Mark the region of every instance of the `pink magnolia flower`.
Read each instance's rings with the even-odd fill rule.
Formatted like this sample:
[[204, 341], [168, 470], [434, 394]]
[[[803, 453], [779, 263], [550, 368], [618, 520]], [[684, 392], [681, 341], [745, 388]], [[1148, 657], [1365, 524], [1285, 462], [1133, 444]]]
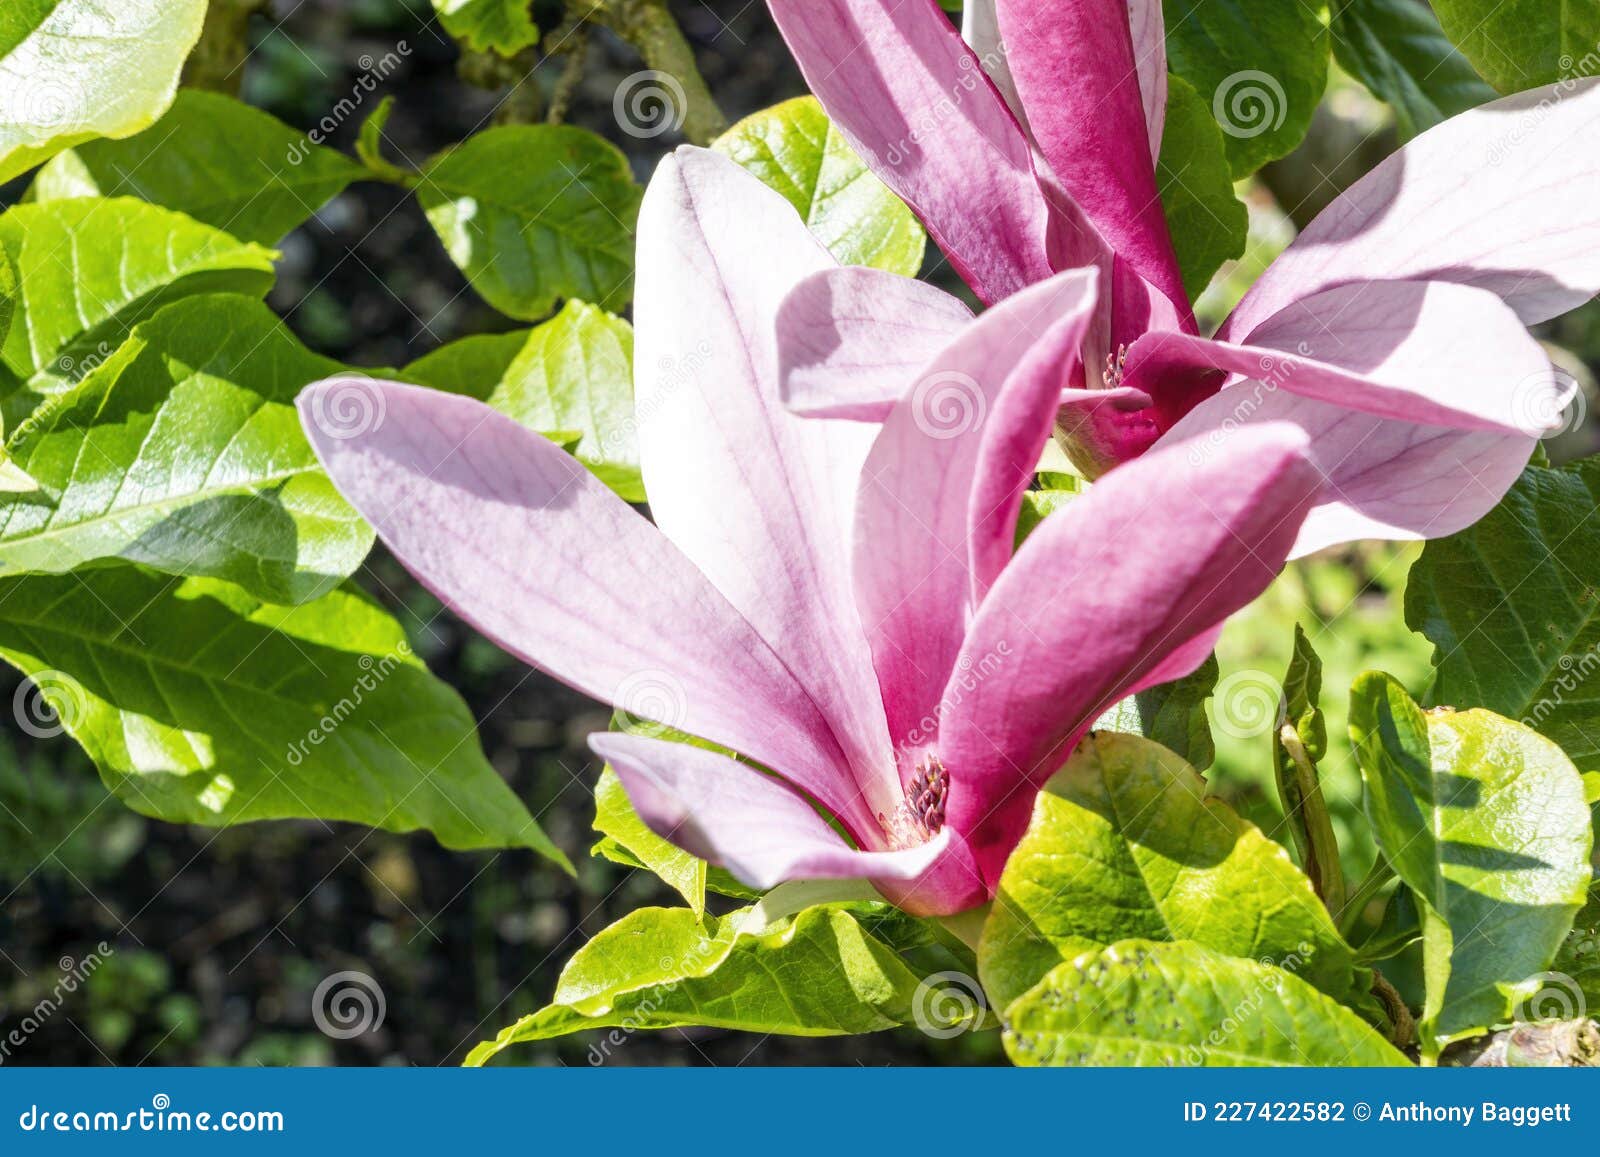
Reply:
[[[1065, 268], [1094, 264], [1107, 271], [1107, 293], [1071, 375], [1074, 387], [1117, 389], [1109, 404], [1064, 413], [1061, 441], [1086, 475], [1096, 477], [1167, 439], [1200, 439], [1199, 454], [1249, 423], [1287, 420], [1305, 429], [1328, 486], [1294, 553], [1363, 537], [1432, 538], [1469, 526], [1504, 496], [1542, 435], [1559, 426], [1576, 386], [1562, 381], [1525, 327], [1570, 310], [1600, 291], [1600, 93], [1595, 81], [1569, 82], [1495, 102], [1447, 121], [1399, 150], [1321, 213], [1247, 294], [1213, 341], [1198, 335], [1158, 195], [1154, 158], [1159, 152], [1166, 72], [1159, 0], [968, 0], [965, 42], [932, 0], [770, 0], [772, 10], [813, 88], [837, 124], [884, 180], [908, 201], [983, 301], [994, 303]], [[811, 413], [880, 417], [913, 366], [970, 320], [957, 301], [854, 268], [820, 275], [799, 289], [784, 315], [785, 390], [795, 408]], [[915, 340], [890, 344], [882, 334], [911, 333]]]
[[[654, 526], [552, 443], [474, 400], [404, 385], [344, 377], [309, 386], [299, 399], [305, 427], [330, 476], [411, 572], [460, 616], [510, 652], [591, 696], [736, 751], [740, 759], [644, 733], [594, 734], [590, 746], [615, 768], [642, 818], [659, 834], [761, 889], [792, 879], [864, 879], [911, 912], [948, 914], [985, 901], [1028, 817], [1034, 792], [1101, 711], [1125, 695], [1189, 672], [1209, 653], [1223, 619], [1259, 593], [1281, 567], [1319, 482], [1294, 427], [1268, 423], [1197, 467], [1176, 446], [1129, 467], [1035, 531], [1012, 559], [1017, 517], [1095, 300], [1094, 271], [1063, 273], [1020, 291], [959, 334], [876, 425], [791, 415], [776, 393], [775, 312], [794, 282], [835, 265], [785, 200], [718, 154], [687, 149], [663, 163], [647, 191], [639, 227], [636, 357], [638, 441]], [[372, 419], [352, 429], [322, 417], [354, 412]]]

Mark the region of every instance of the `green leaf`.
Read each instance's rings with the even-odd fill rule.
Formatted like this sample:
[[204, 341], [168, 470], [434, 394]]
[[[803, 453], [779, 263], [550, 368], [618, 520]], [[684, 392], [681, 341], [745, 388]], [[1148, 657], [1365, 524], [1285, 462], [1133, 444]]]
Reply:
[[1433, 643], [1437, 677], [1431, 701], [1461, 708], [1482, 707], [1524, 723], [1559, 743], [1580, 769], [1600, 771], [1600, 675], [1600, 523], [1592, 515], [1600, 499], [1600, 459], [1590, 459], [1561, 470], [1528, 468], [1500, 504], [1469, 530], [1427, 543], [1407, 582], [1406, 623]]
[[1335, 5], [1332, 24], [1332, 50], [1339, 65], [1394, 109], [1401, 140], [1406, 140], [1456, 114], [1495, 98], [1495, 93], [1450, 42], [1426, 0], [1347, 0]]
[[380, 179], [408, 186], [414, 178], [414, 174], [384, 158], [383, 153], [386, 126], [394, 107], [395, 99], [392, 95], [383, 97], [373, 111], [361, 124], [355, 146], [355, 152], [368, 173]]
[[815, 906], [766, 927], [754, 908], [702, 920], [688, 909], [640, 908], [588, 941], [563, 969], [552, 1004], [500, 1032], [494, 1041], [479, 1044], [466, 1063], [479, 1066], [512, 1044], [553, 1038], [588, 1029], [625, 1026], [628, 1031], [700, 1025], [755, 1032], [815, 1036], [867, 1033], [921, 1021], [950, 1037], [981, 1021], [986, 1010], [971, 978], [937, 974], [924, 978], [874, 931], [872, 917], [837, 906]]
[[[1573, 928], [1564, 941], [1551, 966], [1552, 975], [1544, 979], [1549, 996], [1559, 999], [1561, 990], [1566, 989], [1569, 1002], [1566, 1008], [1554, 1014], [1566, 1017], [1587, 1013], [1592, 1017], [1600, 1007], [1600, 881], [1591, 886], [1586, 903], [1574, 919]], [[1525, 998], [1532, 1012], [1549, 1015], [1552, 1010], [1541, 1007], [1536, 993]]]
[[1381, 850], [1421, 903], [1426, 997], [1422, 1027], [1424, 1055], [1435, 1055], [1443, 1045], [1508, 1019], [1517, 987], [1539, 977], [1567, 935], [1590, 882], [1591, 821], [1581, 778], [1559, 747], [1527, 728], [1484, 711], [1423, 713], [1391, 676], [1369, 671], [1352, 688], [1350, 731], [1367, 791], [1367, 813]]
[[271, 245], [298, 226], [352, 182], [364, 178], [366, 170], [342, 154], [323, 147], [269, 115], [226, 96], [188, 89], [180, 91], [170, 110], [149, 129], [125, 140], [97, 140], [56, 156], [36, 175], [31, 196], [38, 202], [87, 197], [129, 195], [176, 210], [242, 239]]
[[0, 217], [0, 245], [17, 269], [22, 287], [14, 322], [0, 355], [0, 395], [19, 394], [7, 400], [8, 424], [30, 411], [40, 397], [59, 392], [86, 375], [118, 349], [135, 325], [178, 298], [209, 293], [238, 293], [262, 298], [273, 284], [273, 253], [173, 211], [132, 198], [70, 200], [16, 206]]
[[1572, 77], [1594, 75], [1600, 68], [1600, 4], [1592, 0], [1433, 0], [1432, 6], [1446, 34], [1486, 80], [1502, 93], [1518, 92]]
[[1041, 489], [1024, 491], [1015, 538], [1015, 545], [1018, 549], [1030, 534], [1050, 515], [1063, 508], [1086, 489], [1086, 484], [1074, 476], [1065, 474], [1040, 475]]
[[509, 316], [530, 320], [546, 316], [560, 297], [577, 297], [616, 310], [631, 298], [634, 233], [641, 193], [621, 152], [595, 134], [571, 126], [511, 125], [488, 129], [429, 161], [417, 179], [417, 194], [429, 220], [455, 262], [486, 301]]
[[870, 266], [913, 277], [921, 270], [927, 235], [911, 211], [870, 170], [835, 128], [814, 97], [799, 97], [779, 104], [741, 120], [713, 145], [790, 200], [809, 228], [841, 264]]
[[1207, 769], [1215, 759], [1215, 748], [1205, 705], [1213, 693], [1220, 673], [1216, 658], [1213, 654], [1195, 671], [1181, 679], [1144, 690], [1119, 702], [1096, 721], [1095, 729], [1140, 736], [1160, 744], [1199, 770]]
[[626, 321], [589, 304], [570, 300], [555, 318], [535, 328], [510, 334], [470, 337], [444, 346], [403, 370], [405, 380], [474, 396], [539, 432], [565, 431], [579, 434], [573, 453], [625, 500], [637, 503], [646, 499], [639, 471], [632, 382], [633, 331]]
[[173, 822], [222, 826], [281, 817], [350, 821], [394, 831], [430, 830], [448, 848], [529, 847], [571, 868], [484, 757], [464, 702], [413, 655], [399, 624], [364, 595], [346, 588], [295, 608], [263, 604], [231, 585], [207, 579], [179, 580], [120, 565], [65, 575], [0, 578], [0, 655], [31, 678], [64, 727], [91, 755], [108, 787], [137, 812]]
[[1274, 748], [1279, 798], [1303, 867], [1331, 912], [1341, 913], [1345, 905], [1345, 883], [1335, 834], [1316, 765], [1327, 754], [1328, 738], [1325, 718], [1320, 706], [1323, 664], [1298, 622], [1294, 632], [1294, 649], [1283, 685], [1283, 715]]
[[1170, 70], [1190, 84], [1221, 126], [1234, 178], [1247, 177], [1267, 161], [1286, 155], [1302, 141], [1325, 88], [1329, 61], [1328, 37], [1322, 6], [1281, 0], [1163, 0]]
[[97, 0], [11, 0], [0, 11], [0, 157], [0, 181], [8, 181], [64, 149], [98, 137], [125, 138], [149, 126], [172, 102], [183, 62], [201, 35], [207, 0], [118, 0], [114, 5]]
[[652, 832], [634, 810], [620, 779], [610, 767], [605, 767], [595, 788], [596, 814], [594, 828], [631, 855], [641, 867], [655, 874], [682, 896], [697, 917], [704, 916], [708, 866], [706, 862], [676, 847]]
[[1006, 1049], [1014, 1063], [1023, 1066], [1402, 1066], [1407, 1059], [1356, 1015], [1293, 974], [1256, 960], [1233, 957], [1193, 942], [1163, 943], [1132, 940], [1083, 954], [1054, 968], [1040, 983], [1007, 1009]]
[[1340, 999], [1359, 993], [1352, 956], [1308, 882], [1283, 849], [1217, 799], [1205, 799], [1206, 785], [1192, 767], [1154, 743], [1132, 736], [1100, 733], [1085, 740], [1037, 799], [1032, 823], [1004, 869], [979, 948], [980, 976], [997, 1007], [1004, 1008], [1055, 967], [1089, 950], [1124, 940], [1194, 940], [1229, 955], [1272, 959]]
[[432, 5], [442, 26], [449, 35], [473, 51], [484, 53], [493, 52], [508, 58], [538, 43], [540, 34], [530, 15], [530, 0], [432, 0]]
[[1183, 276], [1185, 289], [1192, 301], [1202, 294], [1223, 262], [1240, 257], [1245, 251], [1248, 233], [1248, 210], [1235, 194], [1223, 135], [1208, 104], [1182, 77], [1169, 77], [1166, 117], [1158, 168], [1159, 189]]
[[0, 572], [65, 573], [94, 560], [121, 558], [173, 574], [224, 578], [271, 602], [304, 602], [330, 591], [359, 567], [372, 546], [373, 532], [340, 496], [320, 468], [294, 409], [294, 397], [307, 383], [343, 372], [343, 366], [308, 352], [265, 305], [251, 298], [221, 295], [184, 299], [138, 326], [121, 348], [76, 387], [43, 405], [15, 432], [6, 451], [44, 489], [44, 495], [0, 496]]

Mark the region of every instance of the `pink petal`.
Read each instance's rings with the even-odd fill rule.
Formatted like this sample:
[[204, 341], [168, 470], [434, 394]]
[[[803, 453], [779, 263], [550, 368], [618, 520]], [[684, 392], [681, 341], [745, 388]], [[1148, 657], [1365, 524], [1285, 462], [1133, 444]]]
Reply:
[[1165, 28], [1162, 0], [1127, 0], [1133, 44], [1145, 114], [1152, 160], [1158, 160], [1161, 148], [1167, 99], [1168, 73], [1165, 49]]
[[1059, 183], [1119, 255], [1185, 313], [1188, 302], [1159, 195], [1146, 110], [1126, 0], [1076, 0], [1067, 4], [1025, 0], [996, 0], [999, 23], [1011, 70], [1027, 114], [1028, 127]]
[[750, 887], [764, 890], [797, 879], [854, 879], [913, 880], [924, 873], [945, 853], [950, 837], [945, 833], [910, 849], [861, 851], [851, 848], [805, 799], [783, 784], [753, 768], [702, 748], [621, 733], [597, 733], [589, 737], [590, 747], [614, 768], [637, 812], [652, 831], [694, 855], [725, 868]]
[[[855, 561], [857, 600], [869, 637], [892, 738], [900, 745], [921, 730], [920, 722], [934, 710], [959, 651], [974, 590], [997, 570], [995, 538], [1014, 534], [1019, 471], [1031, 476], [1050, 431], [1063, 380], [1070, 372], [1093, 301], [1094, 273], [1076, 270], [1021, 292], [981, 315], [926, 371], [885, 420], [863, 471], [857, 511]], [[996, 471], [994, 480], [979, 479], [980, 465]], [[982, 558], [982, 582], [972, 567]]]
[[969, 630], [948, 689], [936, 746], [953, 782], [947, 822], [963, 832], [991, 882], [1027, 817], [1027, 800], [1104, 709], [1157, 674], [1170, 680], [1202, 661], [1218, 625], [1265, 589], [1281, 568], [1322, 481], [1307, 459], [1305, 435], [1289, 425], [1253, 427], [1214, 451], [1196, 456], [1193, 444], [1160, 448], [1114, 471], [1036, 529], [994, 585]]
[[1508, 307], [1491, 293], [1449, 282], [1375, 282], [1350, 284], [1297, 301], [1255, 328], [1249, 345], [1231, 345], [1173, 332], [1149, 334], [1131, 347], [1124, 380], [1155, 392], [1197, 371], [1218, 370], [1261, 381], [1267, 386], [1388, 418], [1467, 430], [1514, 432], [1536, 437], [1558, 426], [1570, 397], [1552, 371], [1548, 357]]
[[778, 318], [780, 394], [791, 411], [809, 416], [881, 421], [888, 408], [907, 390], [919, 372], [972, 321], [972, 313], [960, 300], [924, 282], [865, 267], [832, 268], [803, 279], [785, 299]]
[[967, 282], [987, 302], [996, 302], [1051, 274], [1050, 245], [1051, 212], [1035, 175], [1030, 145], [1009, 108], [935, 0], [769, 0], [772, 13], [812, 89], [845, 136], [885, 182], [910, 205]]
[[1009, 68], [1006, 49], [1001, 40], [995, 0], [966, 0], [962, 9], [962, 37], [972, 49], [982, 67], [1019, 122], [1026, 128], [1026, 117]]
[[1193, 411], [1164, 438], [1226, 451], [1233, 439], [1261, 423], [1294, 423], [1310, 437], [1312, 459], [1327, 479], [1323, 499], [1307, 518], [1290, 557], [1297, 558], [1328, 546], [1365, 539], [1410, 540], [1442, 537], [1472, 525], [1498, 503], [1526, 466], [1537, 440], [1520, 434], [1452, 429], [1378, 417], [1336, 404], [1247, 381], [1231, 387]]
[[665, 537], [553, 443], [475, 400], [417, 387], [357, 378], [336, 378], [308, 387], [298, 398], [303, 424], [318, 456], [341, 492], [375, 528], [394, 555], [456, 614], [511, 653], [599, 700], [723, 744], [783, 771], [851, 822], [870, 823], [827, 720], [766, 643]]
[[801, 279], [834, 265], [786, 200], [726, 158], [706, 150], [684, 149], [660, 164], [641, 207], [637, 272], [635, 370], [641, 468], [655, 522], [765, 638], [827, 717], [875, 812], [899, 796], [869, 649], [856, 611], [848, 550], [853, 491], [874, 430], [856, 423], [801, 419], [785, 411], [777, 391], [776, 318], [782, 299]]
[[1569, 81], [1508, 97], [1458, 115], [1412, 140], [1350, 188], [1312, 222], [1256, 283], [1225, 327], [1224, 337], [1247, 341], [1256, 326], [1297, 299], [1348, 282], [1399, 279], [1449, 281], [1475, 286], [1501, 296], [1528, 325], [1565, 313], [1600, 293], [1600, 129], [1600, 79]]

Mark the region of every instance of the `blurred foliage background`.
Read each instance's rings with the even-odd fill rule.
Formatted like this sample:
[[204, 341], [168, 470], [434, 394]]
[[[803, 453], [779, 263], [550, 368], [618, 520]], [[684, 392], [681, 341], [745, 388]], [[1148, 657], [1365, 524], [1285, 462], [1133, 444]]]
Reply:
[[[10, 1027], [47, 994], [63, 968], [104, 941], [114, 949], [88, 982], [5, 1060], [13, 1064], [456, 1064], [473, 1044], [546, 1002], [562, 963], [585, 938], [639, 905], [680, 902], [652, 877], [588, 857], [596, 767], [582, 738], [607, 724], [610, 712], [513, 661], [447, 615], [381, 552], [370, 561], [364, 584], [410, 624], [418, 652], [473, 705], [490, 758], [580, 868], [572, 880], [527, 853], [449, 854], [430, 840], [311, 821], [217, 830], [176, 828], [138, 818], [108, 796], [88, 761], [68, 739], [0, 735], [0, 1028]], [[1323, 766], [1348, 872], [1359, 876], [1373, 855], [1357, 821], [1360, 785], [1344, 734], [1346, 688], [1362, 669], [1384, 668], [1425, 694], [1429, 646], [1403, 625], [1404, 581], [1416, 548], [1354, 548], [1294, 565], [1267, 595], [1229, 626], [1219, 651], [1223, 677], [1212, 710], [1218, 760], [1207, 777], [1265, 831], [1286, 839], [1271, 777], [1271, 732], [1295, 623], [1303, 624], [1325, 664], [1324, 699], [1334, 746]], [[284, 243], [272, 305], [312, 348], [354, 365], [402, 365], [452, 338], [511, 327], [467, 287], [411, 199], [398, 188], [364, 182], [344, 193]], [[382, 89], [398, 101], [386, 131], [396, 156], [417, 161], [492, 121], [498, 95], [462, 83], [457, 49], [438, 29], [424, 0], [282, 0], [255, 20], [242, 97], [295, 126], [309, 129], [352, 87], [362, 56], [383, 56], [403, 40], [410, 52]], [[1336, 74], [1304, 146], [1241, 189], [1252, 211], [1251, 251], [1206, 294], [1200, 313], [1214, 322], [1314, 211], [1396, 145], [1389, 112]], [[632, 1036], [604, 1060], [609, 1064], [897, 1064], [1001, 1061], [996, 1033], [931, 1043], [913, 1031], [839, 1040], [798, 1040], [697, 1030]], [[673, 6], [711, 88], [731, 120], [805, 90], [760, 0], [682, 0]], [[640, 65], [627, 48], [597, 33], [568, 117], [628, 149], [641, 180], [675, 138], [640, 140], [617, 131], [612, 93]], [[381, 1029], [351, 1040], [330, 1039], [311, 1020], [317, 982], [341, 969], [360, 969], [380, 982], [388, 1009]], [[1544, 333], [1593, 398], [1592, 368], [1600, 363], [1600, 313], [1590, 307]], [[584, 1037], [512, 1051], [511, 1062], [584, 1065], [593, 1059]], [[1587, 417], [1547, 448], [1556, 462], [1596, 451], [1595, 423]], [[563, 64], [557, 59], [539, 67], [532, 81], [552, 90]], [[349, 151], [360, 119], [351, 117], [330, 143]], [[931, 253], [927, 275], [952, 288], [950, 272]], [[22, 195], [20, 181], [0, 191], [0, 204]], [[7, 670], [0, 694], [12, 698], [18, 682]]]

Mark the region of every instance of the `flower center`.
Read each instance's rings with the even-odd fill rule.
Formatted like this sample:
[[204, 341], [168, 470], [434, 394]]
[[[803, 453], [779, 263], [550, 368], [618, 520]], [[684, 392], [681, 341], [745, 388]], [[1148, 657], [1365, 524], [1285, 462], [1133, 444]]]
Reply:
[[1103, 378], [1105, 388], [1112, 389], [1120, 388], [1123, 383], [1123, 378], [1128, 356], [1128, 348], [1126, 344], [1121, 344], [1115, 354], [1108, 352], [1105, 359]]
[[939, 759], [931, 755], [918, 764], [906, 789], [907, 804], [913, 816], [929, 836], [938, 834], [944, 826], [949, 785], [949, 776]]

